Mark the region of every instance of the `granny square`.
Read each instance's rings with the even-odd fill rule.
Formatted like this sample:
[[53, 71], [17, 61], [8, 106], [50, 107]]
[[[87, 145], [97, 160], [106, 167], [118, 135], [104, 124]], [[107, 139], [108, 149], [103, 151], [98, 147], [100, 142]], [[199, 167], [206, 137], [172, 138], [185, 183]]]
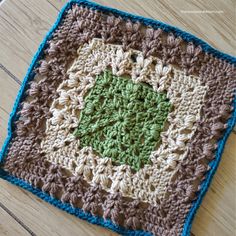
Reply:
[[48, 202], [80, 218], [113, 230], [123, 235], [189, 236], [193, 218], [207, 190], [221, 158], [225, 142], [236, 122], [235, 96], [236, 86], [236, 58], [218, 51], [203, 41], [188, 33], [164, 23], [101, 6], [86, 0], [71, 0], [62, 9], [56, 22], [40, 46], [30, 66], [16, 100], [8, 125], [8, 136], [0, 154], [0, 177], [26, 189]]
[[110, 157], [113, 162], [121, 165], [124, 164], [130, 165], [135, 170], [139, 170], [145, 164], [149, 163], [149, 156], [151, 152], [160, 141], [160, 133], [163, 129], [164, 123], [171, 105], [167, 100], [166, 95], [157, 93], [147, 86], [140, 83], [136, 84], [129, 79], [114, 76], [109, 72], [104, 72], [101, 76], [97, 76], [95, 84], [91, 92], [85, 98], [85, 106], [80, 115], [79, 125], [75, 133], [80, 140], [81, 147], [87, 147], [92, 146], [93, 150], [98, 152], [102, 157]]

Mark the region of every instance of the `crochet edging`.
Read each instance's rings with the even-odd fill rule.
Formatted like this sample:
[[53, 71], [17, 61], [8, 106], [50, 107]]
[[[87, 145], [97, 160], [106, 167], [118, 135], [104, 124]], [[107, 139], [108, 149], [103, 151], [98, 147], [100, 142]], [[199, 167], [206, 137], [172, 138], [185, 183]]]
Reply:
[[33, 187], [29, 184], [26, 182], [8, 174], [8, 173], [1, 169], [0, 170], [0, 176], [1, 178], [6, 180], [9, 182], [13, 183], [13, 184], [23, 188], [28, 191], [34, 194], [43, 200], [61, 209], [62, 210], [67, 212], [81, 219], [86, 220], [91, 223], [93, 224], [100, 225], [106, 228], [113, 230], [113, 231], [122, 234], [120, 235], [147, 236], [151, 236], [151, 234], [150, 233], [139, 230], [129, 230], [114, 224], [109, 220], [105, 220], [101, 217], [93, 216], [92, 214], [84, 212], [82, 209], [78, 208], [74, 208], [68, 203], [64, 203], [61, 201], [57, 199], [53, 198], [48, 194], [44, 192], [39, 189]]
[[197, 200], [194, 201], [192, 206], [185, 221], [184, 227], [183, 229], [182, 236], [185, 236], [190, 235], [190, 232], [192, 224], [194, 217], [195, 216], [197, 211], [200, 206], [203, 199], [208, 190], [211, 183], [213, 179], [214, 174], [215, 174], [220, 162], [223, 153], [224, 147], [228, 138], [236, 123], [236, 95], [233, 102], [233, 104], [234, 108], [232, 116], [228, 121], [227, 126], [228, 126], [225, 132], [223, 137], [219, 140], [217, 144], [218, 146], [217, 151], [216, 149], [215, 159], [210, 162], [209, 165], [211, 168], [207, 174], [204, 176], [206, 176], [205, 180], [201, 183], [201, 189], [197, 196]]
[[[37, 65], [38, 61], [43, 55], [44, 47], [52, 35], [54, 31], [58, 26], [67, 10], [75, 3], [84, 5], [94, 9], [100, 10], [104, 12], [111, 12], [120, 16], [134, 20], [140, 20], [143, 24], [161, 28], [167, 32], [172, 31], [178, 36], [180, 36], [187, 41], [192, 41], [202, 47], [205, 52], [208, 52], [219, 58], [226, 60], [231, 63], [236, 64], [236, 58], [220, 51], [214, 48], [204, 41], [193, 35], [178, 28], [159, 21], [121, 11], [113, 8], [102, 6], [96, 3], [86, 0], [70, 0], [61, 10], [56, 21], [44, 38], [32, 60], [29, 68], [28, 69], [17, 96], [8, 122], [8, 134], [0, 153], [0, 163], [3, 162], [4, 157], [13, 134], [12, 131], [14, 128], [14, 121], [17, 120], [17, 111], [20, 103], [24, 97], [24, 93], [30, 80], [34, 78], [35, 73], [33, 71], [34, 67]], [[78, 208], [74, 208], [68, 204], [54, 198], [38, 189], [34, 188], [27, 183], [17, 178], [6, 173], [4, 170], [0, 169], [0, 177], [6, 180], [31, 192], [47, 202], [77, 217], [88, 221], [91, 223], [99, 225], [112, 230], [123, 235], [150, 235], [150, 233], [137, 230], [128, 230], [113, 224], [110, 220], [105, 220], [101, 217], [97, 217], [85, 212]], [[200, 191], [197, 200], [195, 200], [185, 221], [184, 227], [182, 232], [182, 236], [186, 236], [189, 235], [194, 217], [206, 193], [220, 162], [224, 147], [228, 137], [236, 123], [236, 95], [233, 104], [234, 108], [233, 115], [228, 121], [227, 125], [228, 125], [223, 137], [218, 142], [218, 147], [215, 154], [216, 158], [208, 164], [212, 167], [206, 175], [206, 179], [202, 182]]]
[[103, 12], [108, 12], [121, 16], [125, 19], [130, 19], [134, 21], [138, 21], [142, 22], [146, 26], [150, 25], [154, 28], [160, 28], [166, 32], [174, 32], [176, 36], [180, 36], [181, 37], [188, 42], [192, 42], [202, 47], [203, 51], [208, 52], [219, 58], [226, 60], [231, 63], [236, 64], [236, 57], [230, 55], [226, 53], [224, 53], [218, 50], [203, 40], [190, 33], [187, 32], [179, 28], [160, 21], [145, 17], [134, 14], [129, 13], [109, 7], [103, 6], [89, 0], [71, 0], [70, 2], [71, 4], [76, 3], [82, 3], [86, 6], [96, 10], [99, 10]]

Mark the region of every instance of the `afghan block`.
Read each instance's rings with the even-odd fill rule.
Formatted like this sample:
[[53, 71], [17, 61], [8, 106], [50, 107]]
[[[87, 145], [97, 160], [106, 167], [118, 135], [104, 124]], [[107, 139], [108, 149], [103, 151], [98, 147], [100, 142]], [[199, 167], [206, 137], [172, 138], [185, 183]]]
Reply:
[[236, 58], [218, 51], [194, 36], [161, 22], [129, 14], [84, 0], [72, 0], [62, 10], [57, 21], [42, 43], [32, 62], [18, 96], [9, 123], [8, 136], [2, 150], [0, 177], [29, 190], [38, 196], [66, 211], [90, 222], [104, 226], [124, 235], [189, 235], [193, 217], [207, 189], [220, 160], [225, 142], [235, 123]]

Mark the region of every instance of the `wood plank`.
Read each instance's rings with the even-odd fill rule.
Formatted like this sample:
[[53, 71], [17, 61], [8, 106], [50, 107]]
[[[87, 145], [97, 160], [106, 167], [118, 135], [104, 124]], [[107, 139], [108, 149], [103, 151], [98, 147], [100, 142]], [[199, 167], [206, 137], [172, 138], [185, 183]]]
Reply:
[[[181, 0], [176, 0], [174, 4], [172, 0], [162, 1], [157, 1], [153, 0], [145, 1], [134, 0], [130, 1], [120, 0], [107, 1], [103, 0], [97, 0], [97, 2], [106, 5], [134, 13], [157, 19], [179, 27], [193, 33], [207, 41], [219, 49], [231, 54], [235, 54], [234, 33], [234, 17], [235, 2], [227, 0], [225, 1], [220, 0], [214, 1], [212, 0], [205, 2], [203, 0], [192, 2]], [[7, 0], [1, 4], [0, 11], [0, 61], [9, 71], [22, 80], [30, 62], [39, 45], [47, 31], [55, 21], [57, 14], [57, 9], [60, 9], [66, 0], [42, 0], [38, 1], [22, 0], [19, 1]], [[195, 236], [207, 235], [211, 236], [234, 235], [236, 222], [235, 210], [235, 185], [236, 181], [235, 166], [236, 151], [235, 146], [236, 139], [235, 134], [231, 134], [225, 149], [222, 161], [209, 191], [206, 196], [194, 222], [192, 231]], [[4, 203], [27, 225], [38, 235], [114, 235], [108, 231], [82, 221], [53, 207], [27, 192], [9, 184], [2, 180], [0, 182], [1, 188], [0, 199], [4, 199]], [[0, 139], [0, 146], [2, 143], [2, 137], [6, 135], [6, 126], [9, 113], [17, 90], [16, 85], [11, 82], [7, 84], [1, 80], [3, 72], [0, 72], [0, 85], [1, 89], [0, 98]], [[202, 10], [220, 10], [224, 13], [213, 13], [209, 14], [199, 13], [186, 13], [185, 10]], [[8, 77], [8, 75], [4, 75], [3, 79]], [[15, 233], [10, 235], [20, 235]], [[6, 98], [10, 100], [3, 100]]]
[[19, 84], [14, 81], [9, 75], [0, 68], [0, 85], [1, 89], [0, 96], [0, 147], [1, 147], [7, 135], [7, 125], [9, 117], [10, 111], [11, 113], [12, 109], [17, 93], [19, 89]]
[[12, 236], [16, 235], [19, 236], [23, 236], [30, 235], [28, 232], [5, 211], [0, 207], [0, 235], [3, 236]]
[[31, 193], [13, 185], [1, 179], [0, 180], [1, 189], [0, 196], [1, 202], [5, 205], [38, 236], [42, 235], [43, 236], [47, 235], [54, 236], [76, 235], [85, 236], [91, 236], [98, 235], [111, 236], [116, 234], [108, 230], [101, 227], [90, 224], [87, 222], [79, 219], [45, 202]]
[[56, 18], [57, 14], [57, 10], [49, 3], [45, 0], [36, 1], [24, 0], [20, 0], [16, 1], [12, 0], [7, 0], [2, 3], [0, 9], [0, 63], [8, 69], [15, 76], [21, 80], [23, 80], [29, 65], [39, 45], [50, 28], [54, 22]]

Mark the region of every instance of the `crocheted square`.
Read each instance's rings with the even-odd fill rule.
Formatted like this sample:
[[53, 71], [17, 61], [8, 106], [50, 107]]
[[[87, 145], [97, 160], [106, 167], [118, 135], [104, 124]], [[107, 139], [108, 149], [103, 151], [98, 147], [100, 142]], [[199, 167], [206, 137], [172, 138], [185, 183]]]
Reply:
[[5, 179], [30, 191], [49, 202], [78, 217], [111, 229], [123, 235], [189, 235], [193, 217], [207, 189], [220, 160], [224, 144], [235, 123], [236, 118], [235, 107], [236, 72], [235, 67], [236, 59], [218, 51], [199, 39], [178, 29], [160, 22], [104, 7], [86, 0], [72, 0], [62, 10], [57, 21], [42, 43], [30, 66], [18, 96], [9, 121], [8, 136], [1, 152], [0, 176]]
[[165, 94], [159, 94], [155, 92], [151, 88], [144, 84], [139, 83], [135, 84], [128, 78], [114, 76], [109, 72], [105, 72], [96, 78], [96, 83], [85, 99], [86, 104], [80, 115], [79, 125], [74, 134], [80, 138], [80, 143], [81, 147], [92, 146], [93, 150], [97, 152], [104, 157], [109, 157], [114, 163], [130, 165], [133, 169], [137, 171], [145, 164], [150, 164], [149, 156], [151, 152], [160, 141], [160, 133], [163, 129], [165, 120], [170, 109], [170, 103], [168, 102]]

